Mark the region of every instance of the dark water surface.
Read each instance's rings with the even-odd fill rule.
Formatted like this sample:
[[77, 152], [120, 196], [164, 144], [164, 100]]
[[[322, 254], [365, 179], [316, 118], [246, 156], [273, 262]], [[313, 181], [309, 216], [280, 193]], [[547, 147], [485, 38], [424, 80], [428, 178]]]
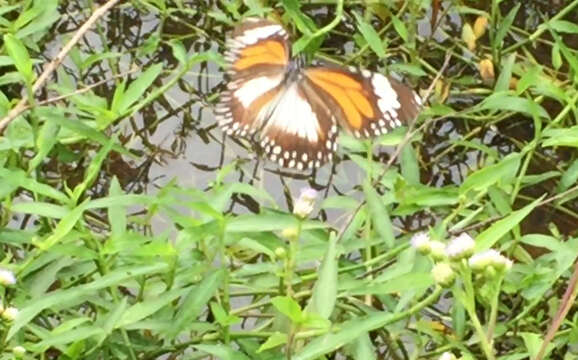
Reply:
[[[254, 152], [245, 148], [241, 143], [223, 135], [216, 125], [211, 106], [224, 86], [222, 72], [217, 64], [205, 63], [194, 67], [168, 92], [130, 119], [125, 119], [112, 127], [108, 133], [119, 134], [128, 149], [137, 150], [141, 157], [137, 160], [112, 153], [108, 158], [98, 181], [92, 190], [94, 197], [105, 196], [112, 175], [118, 177], [125, 191], [135, 193], [152, 193], [175, 178], [184, 187], [207, 188], [223, 165], [238, 159], [238, 167], [225, 179], [250, 183], [263, 187], [282, 207], [290, 207], [290, 194], [296, 195], [301, 187], [310, 186], [328, 195], [353, 194], [365, 176], [355, 163], [340, 153], [335, 163], [326, 165], [314, 173], [295, 173], [279, 170], [275, 164], [257, 160]], [[143, 67], [159, 62], [165, 64], [166, 77], [177, 64], [171, 52], [170, 41], [181, 40], [190, 56], [205, 51], [223, 52], [224, 33], [231, 29], [215, 19], [214, 15], [223, 11], [219, 1], [183, 1], [186, 10], [174, 12], [163, 18], [144, 9], [136, 10], [128, 3], [118, 7], [100, 21], [98, 30], [89, 34], [80, 44], [82, 56], [107, 51], [120, 53], [118, 67], [105, 60], [95, 63], [75, 81], [87, 85], [128, 70], [135, 65]], [[522, 115], [516, 115], [491, 124], [455, 118], [440, 121], [426, 128], [420, 141], [412, 143], [418, 154], [422, 183], [437, 187], [461, 183], [468, 174], [483, 165], [488, 155], [482, 150], [455, 144], [455, 140], [466, 139], [502, 154], [518, 151], [533, 135], [532, 120]], [[421, 38], [417, 46], [418, 56], [439, 70], [448, 49], [460, 38], [461, 24], [460, 18], [451, 9], [431, 36], [431, 11], [417, 23]], [[477, 68], [459, 59], [453, 57], [446, 75], [449, 80], [471, 76], [474, 80], [469, 89], [487, 89], [486, 94], [478, 95], [481, 91], [468, 91], [468, 86], [453, 86], [445, 103], [456, 109], [463, 109], [481, 100], [491, 89], [480, 82]], [[547, 206], [533, 213], [524, 223], [527, 231], [548, 233], [548, 224], [553, 221], [562, 233], [575, 234], [578, 202], [574, 200], [564, 205], [574, 216]], [[70, 147], [72, 162], [54, 158], [43, 170], [73, 186], [82, 178], [91, 153], [85, 144]], [[356, 20], [346, 16], [341, 23], [324, 42], [320, 54], [346, 63], [358, 49], [351, 39]], [[43, 53], [51, 59], [68, 34], [78, 28], [88, 13], [84, 2], [68, 1], [61, 12], [69, 14], [54, 26], [54, 40], [49, 42]], [[514, 24], [532, 32], [541, 21], [539, 14], [550, 17], [563, 7], [564, 3], [534, 0], [524, 3]], [[380, 60], [368, 51], [354, 61], [370, 68], [383, 70], [388, 64], [408, 62], [409, 57], [400, 46], [399, 36], [386, 36], [397, 40], [388, 44], [388, 58]], [[537, 150], [543, 154], [530, 164], [530, 174], [556, 170], [559, 163], [568, 159], [571, 155], [568, 150]], [[305, 12], [321, 27], [333, 19], [334, 5], [303, 3]], [[395, 222], [401, 229], [408, 231], [426, 226], [434, 221], [431, 214], [424, 212], [410, 218], [398, 217]], [[553, 194], [557, 184], [554, 179], [522, 190], [524, 195], [534, 198], [546, 192]], [[257, 211], [259, 203], [247, 197], [236, 197], [232, 212]], [[423, 92], [430, 84], [427, 77], [419, 78], [408, 76], [404, 81]], [[533, 55], [541, 62], [550, 64], [550, 51], [537, 44]], [[96, 88], [96, 93], [111, 100], [115, 85], [113, 81]], [[392, 152], [392, 148], [380, 148], [375, 153], [375, 160], [386, 162]], [[561, 109], [556, 103], [543, 103], [553, 117]], [[63, 67], [72, 76], [78, 73], [71, 60], [67, 60]], [[161, 42], [160, 51], [147, 52], [145, 44]], [[516, 1], [503, 1], [501, 10], [504, 15]], [[578, 48], [578, 43], [574, 37], [565, 42]], [[456, 48], [457, 53], [468, 59], [472, 56]], [[578, 21], [578, 15], [574, 14], [565, 19]], [[385, 24], [375, 21], [376, 28], [382, 28]], [[508, 37], [507, 42], [514, 43], [514, 39]], [[338, 214], [326, 214], [334, 219]]]

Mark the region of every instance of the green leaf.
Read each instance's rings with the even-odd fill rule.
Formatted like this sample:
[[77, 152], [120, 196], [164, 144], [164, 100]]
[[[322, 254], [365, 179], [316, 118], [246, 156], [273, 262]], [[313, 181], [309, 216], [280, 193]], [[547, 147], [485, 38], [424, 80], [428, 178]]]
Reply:
[[[108, 218], [111, 229], [111, 236], [120, 236], [126, 232], [127, 225], [126, 203], [118, 204], [119, 205], [108, 206]], [[122, 188], [116, 176], [114, 176], [111, 181], [109, 192], [109, 196], [120, 196], [124, 195]]]
[[358, 28], [360, 32], [372, 50], [377, 54], [379, 58], [384, 58], [386, 54], [385, 53], [385, 49], [382, 41], [379, 35], [372, 26], [372, 25], [365, 21], [365, 20], [362, 16], [355, 12], [353, 12], [358, 24]]
[[518, 95], [522, 93], [526, 90], [532, 86], [536, 86], [540, 80], [542, 73], [542, 68], [539, 66], [532, 66], [532, 67], [525, 69], [522, 76], [518, 82], [516, 91]]
[[[227, 233], [249, 232], [259, 232], [283, 230], [289, 228], [297, 228], [298, 221], [296, 217], [290, 214], [277, 213], [279, 214], [272, 214], [240, 215], [228, 220], [226, 230]], [[325, 228], [327, 225], [320, 222], [312, 221], [305, 221], [303, 224], [303, 229]]]
[[113, 331], [116, 327], [123, 315], [126, 311], [128, 306], [128, 297], [122, 297], [119, 302], [115, 306], [109, 313], [104, 322], [104, 326], [103, 327], [104, 333], [99, 343], [100, 345], [105, 340], [107, 336], [111, 335]]
[[80, 70], [83, 72], [89, 69], [91, 65], [92, 65], [103, 60], [117, 58], [122, 56], [123, 54], [122, 53], [108, 52], [102, 52], [104, 53], [99, 53], [93, 54], [84, 59], [81, 65]]
[[201, 313], [222, 283], [226, 275], [224, 269], [219, 269], [204, 276], [203, 280], [197, 285], [192, 288], [180, 306], [179, 310], [175, 315], [173, 325], [169, 330], [169, 335], [173, 338], [186, 329]]
[[367, 316], [348, 321], [340, 325], [337, 330], [311, 340], [307, 345], [296, 353], [291, 360], [313, 360], [321, 358], [325, 354], [332, 352], [351, 342], [370, 331], [382, 327], [390, 321], [394, 316], [394, 314], [383, 312], [375, 312]]
[[282, 0], [283, 7], [284, 7], [292, 21], [296, 26], [299, 31], [305, 35], [310, 35], [317, 31], [318, 29], [315, 22], [300, 10], [300, 4], [299, 0]]
[[84, 192], [90, 187], [100, 174], [100, 170], [104, 161], [108, 156], [109, 152], [111, 151], [116, 140], [114, 137], [109, 140], [107, 144], [102, 147], [92, 159], [89, 164], [85, 172], [83, 181], [74, 188], [73, 193], [73, 198], [76, 202]]
[[400, 20], [397, 16], [393, 15], [392, 14], [391, 20], [396, 31], [400, 36], [403, 40], [405, 42], [409, 41], [408, 40], [408, 31], [405, 25], [405, 23]]
[[285, 334], [279, 332], [275, 332], [270, 336], [267, 339], [259, 348], [256, 353], [259, 353], [263, 351], [277, 347], [284, 344], [288, 342], [288, 336]]
[[42, 297], [33, 299], [23, 306], [17, 317], [8, 332], [7, 339], [11, 338], [24, 326], [34, 319], [34, 317], [44, 310], [54, 306], [73, 301], [83, 301], [84, 296], [91, 294], [101, 289], [123, 283], [128, 280], [136, 278], [141, 276], [162, 273], [167, 270], [168, 266], [164, 262], [151, 265], [133, 266], [132, 267], [120, 268], [105, 275], [91, 282], [68, 289], [54, 291]]
[[578, 183], [578, 159], [576, 159], [567, 169], [562, 176], [558, 185], [557, 190], [558, 193], [568, 190], [572, 186]]
[[[543, 334], [532, 333], [528, 332], [520, 332], [520, 336], [521, 336], [524, 342], [525, 347], [530, 355], [529, 358], [536, 359], [539, 351], [541, 347], [544, 340]], [[549, 354], [556, 346], [556, 344], [551, 342], [547, 345], [546, 350], [542, 358], [547, 359]]]
[[389, 214], [383, 201], [370, 182], [370, 179], [363, 182], [363, 188], [367, 203], [367, 207], [372, 220], [372, 224], [374, 228], [388, 248], [392, 248], [395, 242], [395, 238], [392, 225]]
[[527, 114], [531, 116], [536, 116], [549, 119], [550, 117], [546, 110], [539, 104], [528, 99], [510, 95], [510, 92], [500, 92], [498, 93], [494, 93], [485, 99], [473, 109], [478, 111], [483, 110], [506, 110], [514, 112], [519, 112]]
[[56, 347], [69, 344], [104, 334], [104, 329], [99, 326], [82, 326], [74, 328], [72, 331], [69, 331], [57, 334], [52, 334], [45, 339], [33, 345], [33, 349], [37, 351], [44, 351], [50, 347]]
[[215, 302], [211, 302], [210, 305], [211, 311], [214, 316], [216, 321], [223, 327], [229, 326], [241, 322], [241, 318], [233, 315], [228, 314], [225, 310], [219, 303]]
[[324, 199], [321, 205], [321, 209], [347, 209], [351, 210], [355, 209], [359, 206], [359, 202], [353, 198], [348, 196], [331, 196]]
[[132, 105], [140, 98], [151, 85], [161, 72], [163, 68], [163, 64], [159, 63], [151, 66], [141, 74], [137, 76], [139, 77], [131, 83], [127, 89], [123, 94], [118, 104], [117, 113], [122, 114], [126, 112], [129, 108]]
[[163, 292], [162, 294], [143, 299], [142, 301], [130, 306], [122, 315], [121, 319], [116, 323], [115, 328], [123, 328], [142, 320], [154, 314], [165, 307], [167, 307], [177, 299], [183, 296], [192, 289], [189, 288], [181, 288]]
[[428, 271], [427, 273], [407, 273], [392, 279], [388, 279], [385, 283], [377, 284], [370, 283], [368, 284], [364, 284], [356, 288], [349, 290], [347, 294], [356, 295], [379, 295], [401, 293], [411, 290], [422, 290], [434, 285], [434, 279]]
[[552, 65], [554, 69], [559, 70], [562, 65], [562, 60], [560, 51], [560, 47], [558, 43], [556, 43], [552, 46], [551, 53], [552, 61]]
[[58, 140], [57, 135], [60, 130], [60, 126], [53, 122], [48, 121], [43, 124], [40, 129], [36, 142], [37, 152], [33, 158], [30, 161], [28, 165], [28, 172], [31, 172], [33, 170], [44, 161]]
[[[102, 145], [106, 145], [110, 142], [110, 138], [94, 128], [79, 119], [72, 119], [59, 110], [52, 107], [41, 107], [36, 110], [37, 114], [47, 121], [53, 122], [75, 133]], [[125, 148], [117, 142], [115, 141], [112, 149], [120, 154], [134, 158], [135, 156]]]
[[[16, 32], [16, 36], [21, 39], [23, 39], [31, 35], [37, 34], [38, 35], [45, 35], [41, 32], [48, 30], [51, 25], [60, 19], [58, 12], [58, 0], [38, 0], [33, 2], [36, 14], [34, 19], [30, 21], [27, 25], [23, 27]], [[17, 25], [19, 27], [24, 24], [21, 23]], [[19, 16], [19, 20], [21, 20]]]
[[567, 33], [578, 34], [578, 24], [565, 20], [552, 20], [547, 24], [554, 30], [558, 32]]
[[353, 359], [377, 360], [377, 355], [378, 353], [368, 333], [360, 335], [357, 339], [348, 345], [347, 351]]
[[19, 202], [21, 203], [16, 203], [11, 207], [11, 211], [17, 213], [22, 213], [36, 215], [43, 217], [49, 218], [60, 219], [64, 217], [69, 214], [70, 210], [69, 208], [50, 203], [38, 202]]
[[28, 84], [32, 83], [34, 79], [33, 66], [27, 50], [21, 41], [12, 34], [4, 34], [4, 43], [8, 54], [12, 59], [18, 71], [23, 77]]
[[313, 288], [313, 293], [305, 310], [309, 313], [316, 313], [325, 319], [329, 319], [334, 309], [337, 298], [338, 264], [337, 242], [335, 234], [330, 235], [329, 243], [325, 255], [318, 272], [319, 276]]
[[559, 129], [555, 129], [551, 128], [544, 130], [543, 134], [546, 139], [542, 145], [543, 147], [558, 146], [566, 146], [571, 147], [578, 148], [578, 125], [569, 128]]
[[296, 301], [291, 298], [287, 296], [278, 296], [271, 299], [271, 302], [276, 309], [283, 314], [289, 318], [293, 322], [299, 324], [305, 320], [305, 316], [299, 305]]
[[416, 154], [414, 149], [410, 142], [407, 145], [403, 147], [401, 155], [401, 173], [406, 182], [409, 184], [415, 185], [420, 183], [420, 174], [418, 162]]
[[517, 3], [509, 12], [499, 23], [499, 26], [494, 39], [493, 47], [500, 47], [507, 33], [511, 26], [520, 7], [522, 3]]
[[53, 232], [50, 236], [43, 241], [36, 244], [37, 247], [42, 250], [45, 251], [55, 245], [67, 235], [68, 235], [77, 223], [82, 217], [85, 207], [83, 203], [74, 209], [70, 212], [58, 223]]
[[536, 208], [544, 197], [544, 194], [543, 196], [535, 200], [531, 203], [520, 209], [513, 212], [509, 215], [495, 222], [488, 228], [479, 234], [476, 238], [476, 251], [481, 251], [486, 250], [494, 246], [502, 237], [516, 226], [535, 208]]
[[224, 360], [250, 360], [246, 355], [240, 352], [233, 349], [226, 345], [217, 345], [201, 344], [196, 345], [192, 345], [192, 347], [200, 351], [202, 351], [212, 355], [217, 359]]
[[516, 53], [514, 52], [507, 57], [502, 63], [502, 68], [499, 76], [496, 82], [494, 90], [495, 92], [506, 91], [508, 90], [512, 74], [512, 70], [516, 57]]
[[187, 54], [182, 42], [181, 42], [177, 40], [173, 40], [168, 43], [171, 47], [173, 56], [179, 61], [180, 65], [183, 66], [187, 63]]
[[22, 170], [13, 170], [0, 167], [0, 183], [10, 184], [16, 187], [21, 187], [34, 193], [49, 197], [63, 204], [67, 204], [69, 202], [69, 198], [63, 193], [52, 186], [40, 183], [37, 181], [31, 178]]
[[477, 191], [487, 191], [488, 187], [500, 182], [504, 183], [510, 181], [516, 174], [520, 163], [521, 155], [520, 153], [512, 153], [507, 156], [496, 164], [484, 167], [469, 175], [460, 187], [460, 194], [466, 194], [467, 192], [472, 190]]

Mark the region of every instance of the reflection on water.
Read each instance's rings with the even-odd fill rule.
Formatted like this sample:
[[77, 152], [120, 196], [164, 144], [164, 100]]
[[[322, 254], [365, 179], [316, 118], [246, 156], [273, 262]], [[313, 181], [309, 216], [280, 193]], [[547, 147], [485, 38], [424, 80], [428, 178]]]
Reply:
[[[215, 63], [207, 63], [196, 66], [165, 94], [133, 117], [122, 120], [109, 132], [118, 134], [127, 148], [137, 150], [142, 156], [137, 159], [111, 154], [97, 183], [92, 190], [95, 196], [106, 193], [111, 176], [117, 176], [126, 191], [152, 193], [175, 177], [183, 187], [207, 188], [224, 164], [237, 160], [238, 168], [227, 176], [226, 180], [248, 182], [264, 188], [282, 208], [288, 206], [288, 194], [297, 194], [302, 186], [312, 186], [327, 195], [346, 194], [356, 196], [353, 190], [362, 182], [363, 174], [352, 161], [342, 156], [333, 164], [328, 164], [314, 173], [297, 174], [278, 170], [275, 164], [261, 161], [241, 143], [223, 135], [216, 125], [210, 106], [223, 88], [222, 72]], [[94, 32], [87, 36], [81, 46], [82, 57], [105, 50], [122, 54], [120, 58], [96, 62], [82, 73], [82, 78], [75, 79], [78, 83], [91, 84], [127, 70], [133, 65], [145, 67], [153, 63], [163, 62], [167, 71], [177, 66], [169, 41], [181, 40], [190, 55], [207, 50], [222, 51], [224, 32], [229, 29], [209, 15], [210, 11], [220, 11], [211, 1], [201, 2], [196, 0], [188, 3], [185, 11], [172, 13], [164, 18], [142, 9], [138, 11], [128, 6], [117, 8], [100, 22], [100, 33]], [[468, 173], [482, 165], [487, 155], [479, 149], [453, 145], [455, 141], [463, 138], [503, 154], [519, 150], [518, 142], [533, 134], [531, 119], [516, 115], [491, 127], [464, 121], [458, 118], [437, 122], [426, 129], [421, 140], [412, 144], [419, 155], [422, 183], [437, 187], [461, 183]], [[446, 52], [428, 44], [435, 42], [449, 47], [459, 36], [459, 17], [450, 10], [447, 16], [440, 19], [435, 32], [430, 38], [430, 11], [418, 23], [419, 35], [428, 40], [418, 44], [419, 56], [433, 66], [439, 69]], [[346, 61], [357, 48], [349, 37], [356, 24], [352, 19], [346, 18], [325, 41], [322, 48], [323, 54]], [[65, 163], [55, 158], [43, 169], [72, 185], [82, 178], [88, 159], [84, 157]], [[64, 12], [71, 14], [55, 26], [55, 39], [48, 44], [62, 43], [62, 34], [73, 32], [87, 13], [85, 8], [73, 1], [68, 1]], [[356, 60], [373, 69], [382, 69], [385, 64], [406, 62], [408, 58], [396, 42], [388, 43], [389, 56], [384, 62], [368, 52]], [[532, 221], [532, 231], [545, 231], [549, 221], [553, 221], [565, 234], [574, 231], [572, 218], [548, 208], [539, 225]], [[477, 95], [461, 94], [456, 86], [445, 103], [460, 110], [482, 99]], [[326, 24], [333, 18], [333, 7], [309, 4], [304, 9], [320, 25]], [[530, 163], [530, 173], [554, 169], [563, 152], [549, 152], [541, 161]], [[448, 78], [463, 76], [477, 77], [477, 70], [454, 57], [447, 73]], [[544, 7], [550, 12], [557, 12], [556, 4], [546, 6], [544, 1], [528, 1], [515, 23], [522, 26], [532, 19], [523, 16]], [[425, 226], [434, 220], [426, 212], [412, 219], [401, 217], [395, 220], [398, 226], [407, 230]], [[234, 212], [255, 211], [257, 203], [246, 197], [236, 197], [232, 208]], [[555, 182], [545, 182], [523, 191], [533, 197], [553, 188]], [[110, 82], [98, 87], [94, 92], [110, 101], [114, 90], [114, 83]], [[391, 149], [376, 150], [375, 159], [384, 162], [390, 157]], [[73, 155], [95, 153], [86, 151], [89, 144], [66, 149]], [[424, 77], [418, 81], [415, 77], [410, 79], [422, 89], [428, 88], [430, 80]], [[64, 65], [69, 74], [77, 74], [73, 63], [68, 60]], [[515, 1], [504, 1], [502, 12], [506, 12]], [[150, 51], [151, 45], [161, 43], [160, 51]], [[45, 48], [46, 57], [53, 55], [53, 46]], [[578, 203], [567, 205], [578, 212]], [[384, 23], [376, 23], [377, 27], [382, 28]]]

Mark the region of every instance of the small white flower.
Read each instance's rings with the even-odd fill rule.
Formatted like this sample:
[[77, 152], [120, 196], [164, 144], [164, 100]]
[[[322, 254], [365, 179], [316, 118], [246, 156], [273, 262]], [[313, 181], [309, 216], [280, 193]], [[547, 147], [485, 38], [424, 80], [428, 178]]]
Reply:
[[10, 285], [14, 285], [16, 282], [16, 278], [13, 272], [9, 270], [1, 268], [0, 269], [0, 285], [8, 286]]
[[458, 260], [467, 257], [471, 256], [475, 248], [475, 242], [473, 238], [464, 232], [455, 238], [451, 240], [446, 249], [446, 252], [449, 258], [453, 260]]
[[299, 197], [295, 203], [293, 211], [294, 214], [301, 218], [306, 218], [313, 210], [315, 205], [315, 201], [317, 197], [317, 191], [311, 188], [303, 188]]
[[438, 360], [456, 360], [455, 354], [454, 356], [451, 352], [444, 352], [439, 358]]
[[426, 232], [419, 232], [415, 234], [414, 234], [411, 239], [411, 243], [412, 247], [416, 249], [419, 252], [423, 254], [429, 254], [431, 250], [431, 244], [430, 246], [431, 241], [428, 233]]
[[23, 356], [26, 352], [26, 349], [24, 347], [20, 346], [14, 346], [16, 347], [12, 348], [12, 351], [15, 356], [19, 357]]
[[476, 271], [482, 271], [493, 263], [493, 259], [501, 255], [499, 252], [493, 249], [488, 250], [474, 254], [468, 261], [469, 266]]
[[500, 271], [507, 271], [511, 268], [513, 264], [512, 260], [509, 259], [502, 255], [497, 251], [493, 249], [490, 249], [476, 254], [471, 257], [468, 262], [469, 266], [475, 271], [482, 271], [486, 270], [490, 266]]
[[446, 245], [443, 243], [439, 241], [431, 241], [430, 244], [430, 254], [434, 260], [439, 261], [441, 260], [445, 260], [447, 256], [445, 251]]
[[506, 272], [510, 270], [511, 269], [513, 265], [513, 261], [502, 255], [500, 255], [500, 256], [496, 258], [493, 265], [497, 270]]
[[2, 317], [3, 318], [8, 321], [14, 321], [18, 315], [19, 311], [17, 308], [13, 307], [8, 307], [3, 311], [1, 315]]
[[443, 287], [448, 287], [452, 285], [455, 279], [455, 273], [452, 268], [451, 265], [445, 262], [441, 262], [443, 263], [438, 263], [433, 267], [431, 272], [435, 282]]

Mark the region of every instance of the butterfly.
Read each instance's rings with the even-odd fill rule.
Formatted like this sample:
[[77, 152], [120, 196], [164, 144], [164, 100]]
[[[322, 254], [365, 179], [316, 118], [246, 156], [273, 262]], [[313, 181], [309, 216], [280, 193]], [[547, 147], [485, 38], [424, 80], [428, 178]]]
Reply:
[[216, 120], [226, 134], [251, 140], [257, 143], [268, 158], [283, 167], [302, 170], [318, 167], [331, 160], [337, 147], [336, 140], [341, 127], [357, 138], [368, 138], [378, 136], [407, 123], [417, 116], [421, 106], [421, 99], [413, 90], [396, 80], [369, 70], [331, 65], [320, 65], [304, 66], [301, 58], [292, 59], [288, 32], [279, 24], [262, 18], [248, 18], [235, 28], [226, 42], [225, 58], [227, 65], [228, 84], [215, 109]]

